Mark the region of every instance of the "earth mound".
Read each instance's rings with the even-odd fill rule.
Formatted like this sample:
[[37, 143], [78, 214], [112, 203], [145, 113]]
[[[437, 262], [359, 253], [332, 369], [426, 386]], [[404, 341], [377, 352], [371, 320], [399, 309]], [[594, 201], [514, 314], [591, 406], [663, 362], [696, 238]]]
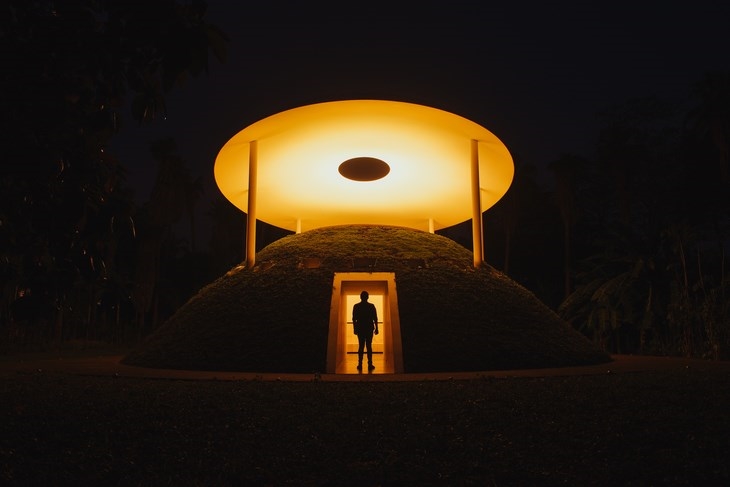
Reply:
[[448, 238], [408, 228], [364, 225], [348, 225], [322, 228], [284, 237], [261, 250], [252, 269], [239, 265], [202, 289], [123, 360], [124, 364], [158, 368], [262, 372], [323, 373], [326, 369], [330, 309], [334, 272], [392, 272], [396, 275], [404, 372], [469, 371], [573, 366], [608, 362], [610, 357], [559, 317], [530, 292], [502, 273], [485, 264], [475, 269], [471, 252]]

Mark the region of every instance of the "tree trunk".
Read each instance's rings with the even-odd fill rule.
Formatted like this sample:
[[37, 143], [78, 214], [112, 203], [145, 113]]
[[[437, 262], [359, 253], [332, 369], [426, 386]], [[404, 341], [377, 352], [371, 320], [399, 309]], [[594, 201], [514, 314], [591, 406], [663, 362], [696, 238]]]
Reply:
[[511, 234], [510, 230], [505, 232], [504, 251], [504, 257], [503, 272], [508, 275], [509, 273], [510, 260], [511, 242]]
[[572, 257], [571, 240], [571, 231], [569, 223], [566, 221], [564, 224], [564, 300], [571, 294], [572, 288], [572, 281], [571, 274], [572, 270], [571, 261]]

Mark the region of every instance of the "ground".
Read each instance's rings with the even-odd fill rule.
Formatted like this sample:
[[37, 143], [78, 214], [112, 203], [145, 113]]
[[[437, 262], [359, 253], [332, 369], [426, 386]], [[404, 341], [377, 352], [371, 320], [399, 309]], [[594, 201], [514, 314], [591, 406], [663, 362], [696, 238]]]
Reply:
[[407, 380], [335, 380], [331, 377], [269, 375], [237, 377], [220, 373], [220, 380], [182, 372], [138, 370], [135, 377], [125, 366], [115, 372], [89, 358], [74, 359], [5, 357], [0, 363], [0, 479], [3, 485], [332, 485], [372, 486], [378, 485], [729, 485], [730, 471], [726, 461], [730, 452], [730, 363], [658, 358], [649, 367], [629, 356], [591, 370], [551, 369], [543, 374], [525, 371], [473, 374], [469, 377], [407, 376]]

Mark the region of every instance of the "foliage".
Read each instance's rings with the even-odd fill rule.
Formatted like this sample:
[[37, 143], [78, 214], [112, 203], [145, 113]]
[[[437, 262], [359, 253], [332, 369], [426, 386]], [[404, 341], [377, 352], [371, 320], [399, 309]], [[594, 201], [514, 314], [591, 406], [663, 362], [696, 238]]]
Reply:
[[0, 39], [5, 72], [0, 79], [0, 140], [4, 155], [0, 180], [0, 261], [3, 277], [0, 327], [10, 342], [45, 343], [72, 338], [119, 337], [120, 322], [129, 320], [130, 295], [134, 286], [139, 222], [131, 192], [124, 187], [124, 164], [105, 150], [111, 137], [122, 128], [120, 112], [130, 102], [133, 118], [144, 123], [165, 115], [164, 93], [183, 79], [207, 71], [209, 50], [222, 60], [225, 52], [225, 35], [204, 21], [205, 2], [179, 4], [171, 0], [153, 2], [76, 0], [38, 1], [11, 0], [0, 7]]
[[[607, 116], [602, 138], [600, 163], [594, 167], [597, 176], [584, 181], [585, 186], [597, 188], [584, 194], [603, 194], [601, 186], [609, 188], [608, 201], [588, 197], [581, 202], [586, 209], [597, 203], [601, 208], [593, 213], [602, 215], [600, 226], [593, 225], [585, 238], [580, 272], [576, 274], [577, 288], [560, 306], [560, 314], [609, 351], [617, 352], [673, 354], [719, 358], [730, 358], [729, 323], [727, 312], [727, 261], [725, 255], [729, 245], [730, 203], [722, 156], [719, 164], [710, 161], [715, 157], [709, 145], [718, 144], [722, 148], [730, 126], [722, 123], [730, 114], [718, 115], [726, 104], [711, 105], [709, 99], [726, 99], [730, 83], [717, 83], [717, 76], [702, 84], [700, 105], [688, 115], [691, 123], [677, 126], [675, 113], [655, 101], [641, 100], [620, 107]], [[714, 137], [708, 137], [708, 126], [714, 127]], [[710, 95], [712, 89], [725, 91]]]

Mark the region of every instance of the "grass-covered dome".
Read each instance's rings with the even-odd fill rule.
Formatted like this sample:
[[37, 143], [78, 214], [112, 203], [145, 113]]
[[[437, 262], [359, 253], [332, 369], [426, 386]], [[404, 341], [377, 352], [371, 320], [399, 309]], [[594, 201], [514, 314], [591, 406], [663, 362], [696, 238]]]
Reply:
[[446, 237], [401, 227], [349, 225], [316, 229], [280, 239], [260, 251], [254, 268], [236, 267], [214, 282], [202, 289], [144, 342], [123, 359], [125, 364], [160, 368], [262, 372], [324, 372], [326, 368], [330, 306], [334, 272], [395, 272], [398, 296], [404, 372], [469, 371], [584, 365], [608, 361], [609, 357], [561, 319], [530, 292], [486, 264], [474, 269], [472, 253]]

